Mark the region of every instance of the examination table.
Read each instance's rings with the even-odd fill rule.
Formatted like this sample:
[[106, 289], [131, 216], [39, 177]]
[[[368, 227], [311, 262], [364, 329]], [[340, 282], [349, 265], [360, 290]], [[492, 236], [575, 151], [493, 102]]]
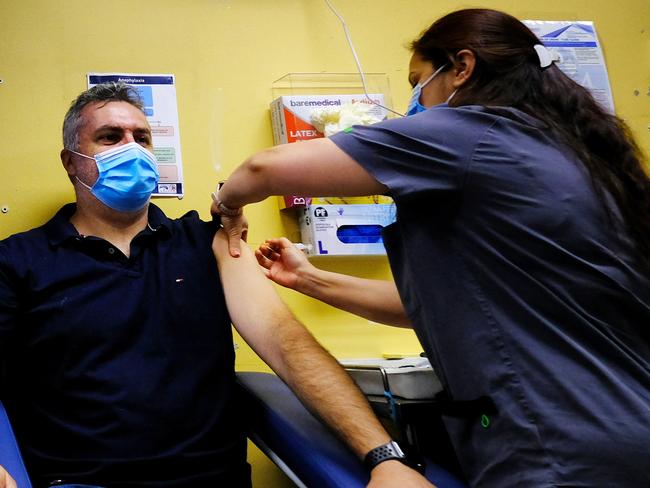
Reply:
[[[246, 417], [249, 421], [248, 434], [251, 439], [298, 487], [317, 488], [348, 488], [365, 487], [369, 478], [362, 464], [350, 450], [314, 417], [307, 411], [283, 382], [273, 374], [254, 372], [240, 372], [237, 376]], [[0, 462], [17, 482], [19, 488], [32, 488], [5, 410], [0, 402]], [[464, 484], [447, 471], [431, 462], [427, 462], [426, 477], [439, 488], [466, 488]]]
[[[256, 372], [241, 372], [237, 374], [249, 424], [248, 436], [298, 487], [317, 488], [349, 488], [366, 487], [369, 477], [362, 464], [352, 452], [319, 421], [309, 413], [284, 383], [276, 375]], [[465, 484], [441, 467], [429, 461], [426, 464], [426, 477], [439, 488], [466, 488]]]

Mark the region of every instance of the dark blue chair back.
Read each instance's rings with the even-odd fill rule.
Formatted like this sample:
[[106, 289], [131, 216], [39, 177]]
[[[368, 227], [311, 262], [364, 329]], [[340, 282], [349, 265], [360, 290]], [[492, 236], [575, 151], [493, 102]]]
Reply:
[[17, 484], [18, 488], [31, 488], [32, 486], [21, 456], [19, 448], [5, 409], [0, 401], [0, 463], [9, 473], [13, 477]]

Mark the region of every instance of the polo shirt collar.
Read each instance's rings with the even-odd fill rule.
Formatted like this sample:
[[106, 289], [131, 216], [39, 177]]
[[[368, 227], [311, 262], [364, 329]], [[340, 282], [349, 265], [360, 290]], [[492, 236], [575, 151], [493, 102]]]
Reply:
[[[57, 246], [69, 239], [75, 239], [79, 237], [79, 234], [74, 226], [70, 223], [70, 219], [76, 210], [76, 203], [70, 203], [65, 205], [56, 213], [52, 219], [45, 224], [44, 229], [48, 239], [51, 245]], [[168, 236], [172, 234], [172, 227], [170, 219], [165, 215], [161, 209], [150, 202], [148, 209], [148, 221], [147, 228], [143, 232], [152, 232]]]

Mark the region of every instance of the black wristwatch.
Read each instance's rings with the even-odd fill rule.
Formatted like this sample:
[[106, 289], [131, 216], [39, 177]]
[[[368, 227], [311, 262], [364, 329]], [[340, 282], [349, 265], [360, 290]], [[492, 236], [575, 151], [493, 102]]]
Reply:
[[394, 459], [423, 474], [425, 470], [425, 464], [423, 460], [420, 456], [412, 454], [407, 456], [398, 444], [394, 440], [373, 449], [367, 453], [364, 459], [364, 464], [369, 471], [382, 462]]

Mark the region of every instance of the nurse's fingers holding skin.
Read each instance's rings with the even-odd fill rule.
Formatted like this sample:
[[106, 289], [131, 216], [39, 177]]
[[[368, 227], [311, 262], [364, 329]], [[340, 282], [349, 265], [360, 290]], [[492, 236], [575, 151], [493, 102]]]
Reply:
[[270, 259], [277, 260], [280, 256], [280, 254], [281, 250], [279, 248], [275, 247], [267, 241], [265, 243], [260, 246], [260, 248], [266, 257]]
[[277, 284], [290, 288], [295, 288], [303, 275], [313, 267], [308, 261], [304, 253], [297, 248], [290, 240], [283, 237], [279, 238], [267, 239], [255, 252], [255, 256], [260, 266], [267, 271], [266, 276]]
[[[265, 243], [260, 245], [258, 249], [254, 252], [261, 265], [266, 265], [267, 261], [270, 261], [269, 266], [274, 261], [280, 260], [280, 254]], [[263, 257], [264, 261], [260, 261]]]
[[260, 266], [265, 267], [263, 268], [269, 269], [273, 264], [273, 263], [277, 258], [272, 258], [272, 252], [267, 248], [261, 247], [255, 251], [255, 256]]

